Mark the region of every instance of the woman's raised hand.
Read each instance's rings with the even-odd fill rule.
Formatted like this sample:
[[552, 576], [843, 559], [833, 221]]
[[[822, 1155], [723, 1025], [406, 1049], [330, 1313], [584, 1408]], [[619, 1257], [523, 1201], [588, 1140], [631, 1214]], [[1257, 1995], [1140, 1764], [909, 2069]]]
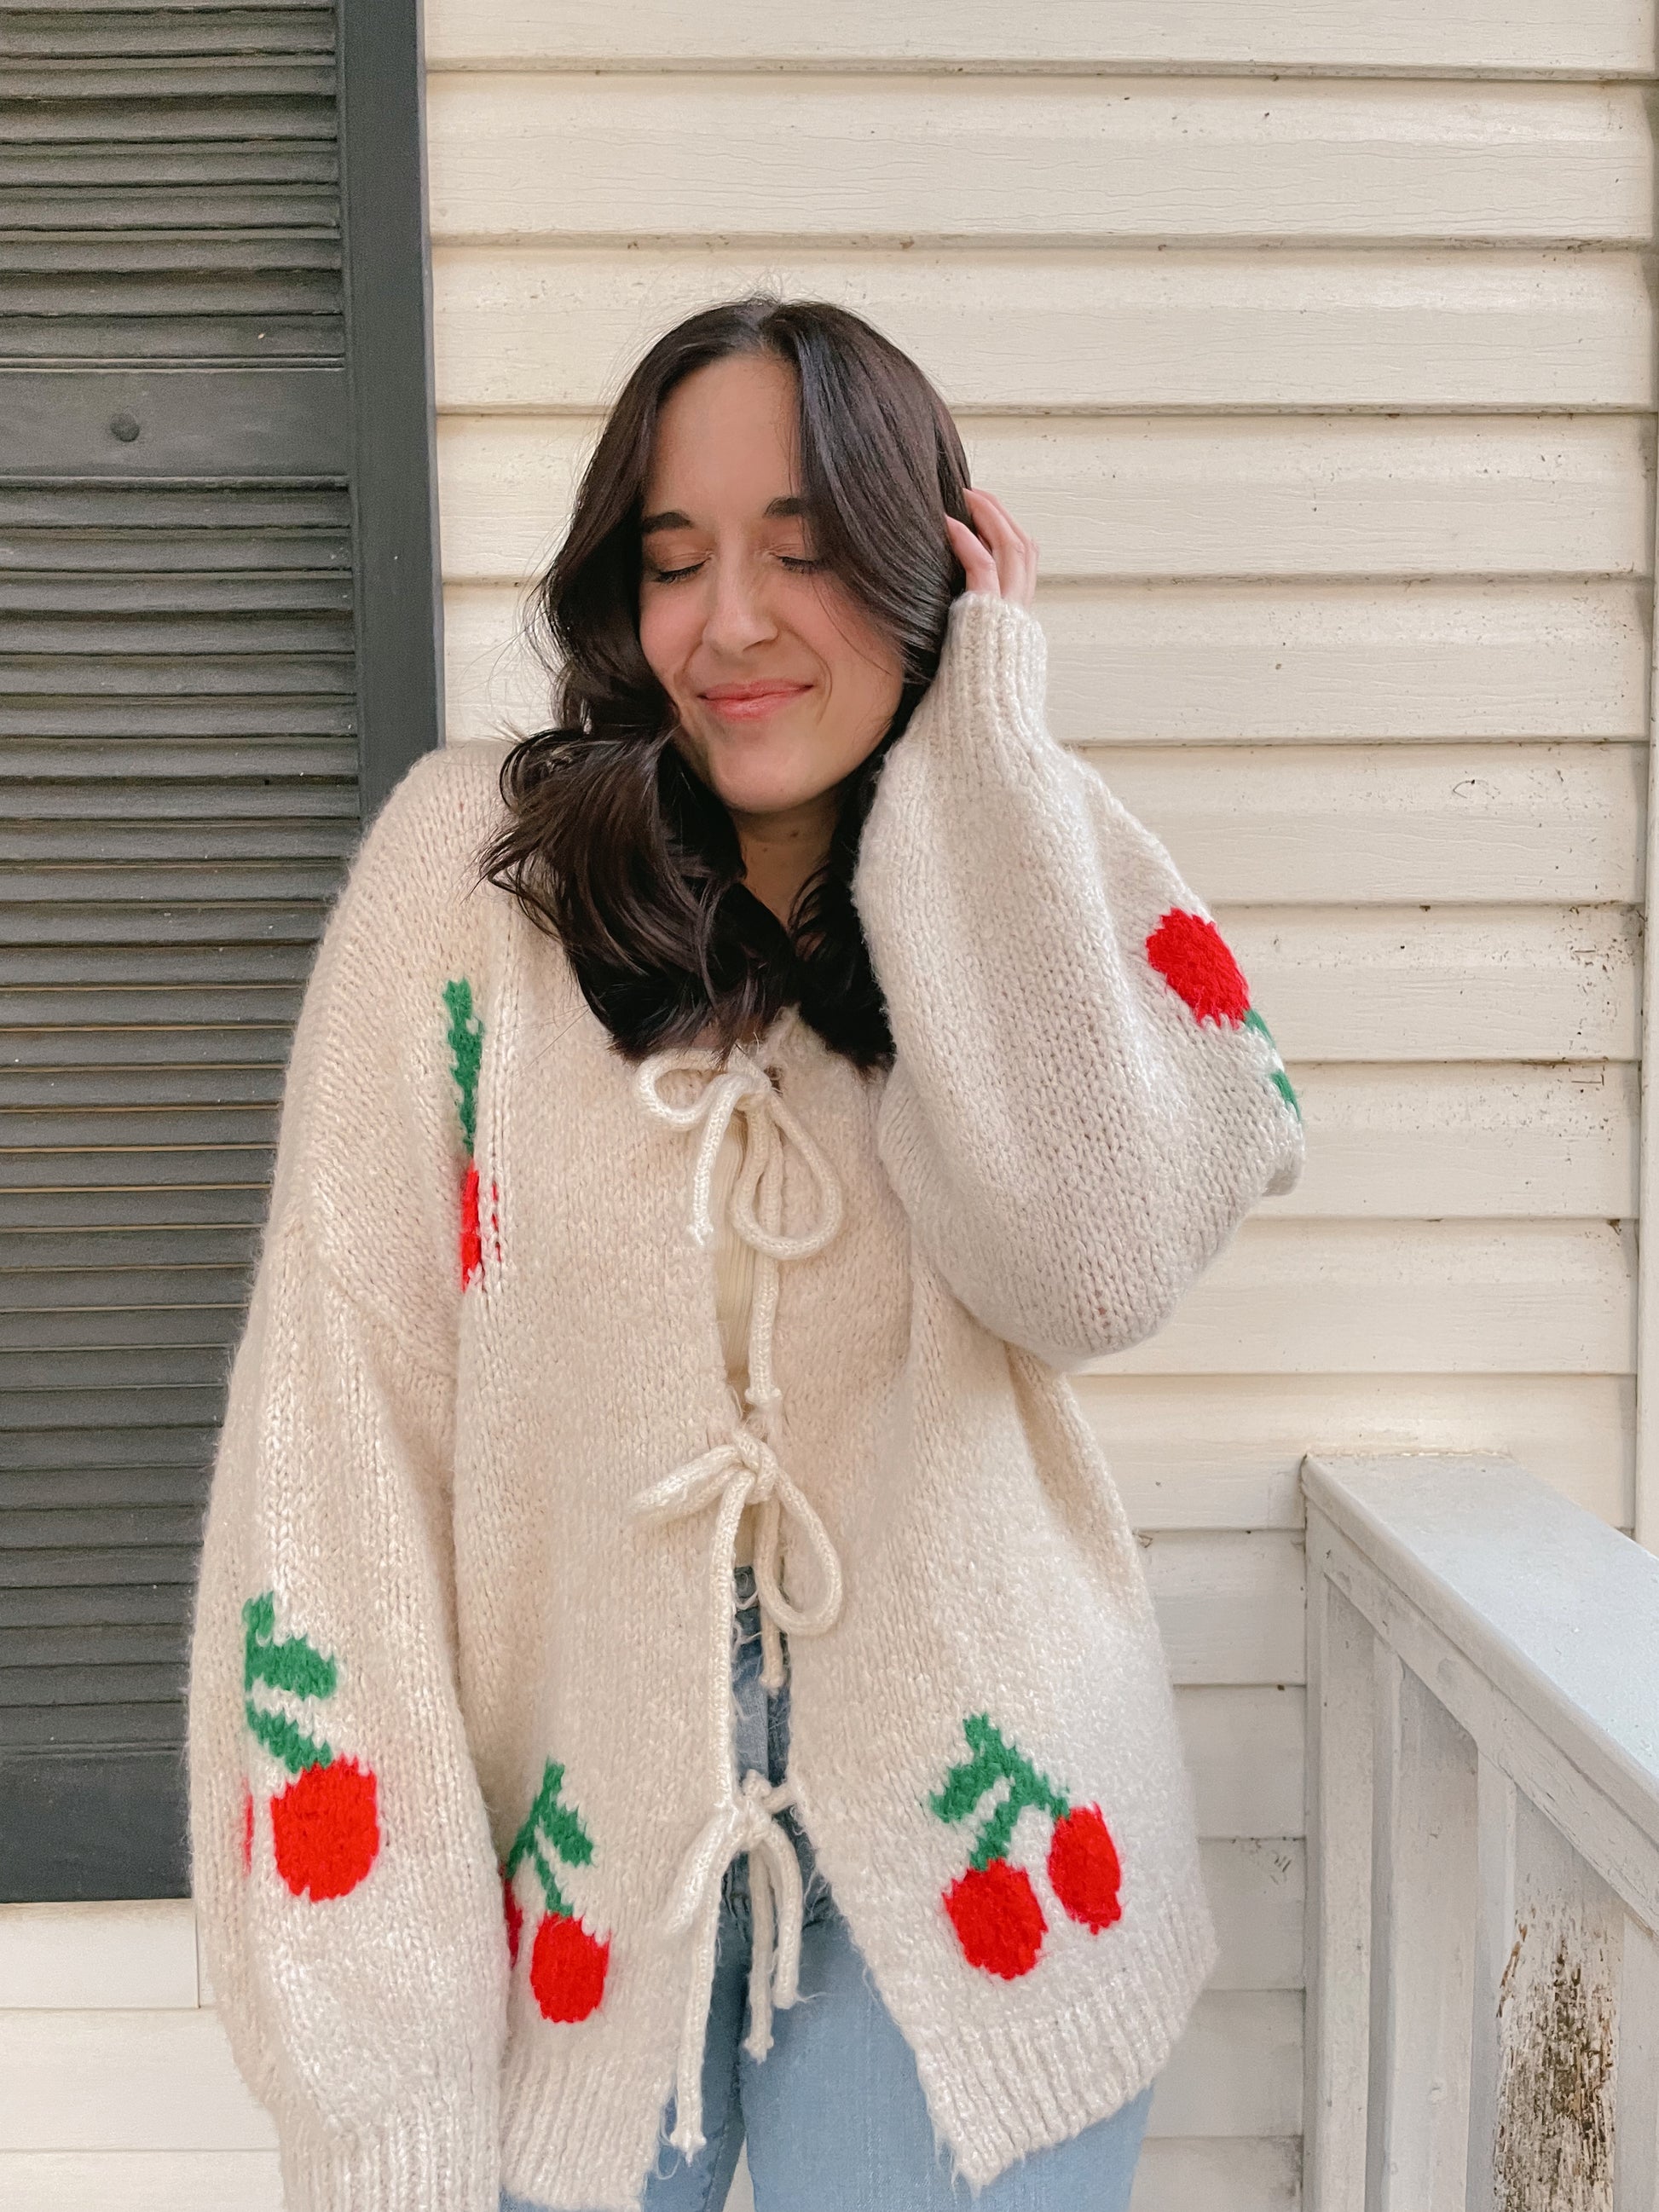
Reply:
[[1001, 501], [981, 489], [969, 489], [965, 496], [975, 526], [973, 530], [947, 515], [946, 526], [952, 548], [964, 570], [966, 591], [1002, 597], [1029, 610], [1033, 603], [1038, 553], [1037, 543], [1017, 525]]

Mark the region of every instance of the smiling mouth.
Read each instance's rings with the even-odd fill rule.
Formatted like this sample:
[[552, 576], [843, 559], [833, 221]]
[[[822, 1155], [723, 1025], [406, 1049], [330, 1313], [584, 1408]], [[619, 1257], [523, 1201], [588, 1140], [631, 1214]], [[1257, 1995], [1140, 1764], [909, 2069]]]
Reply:
[[703, 705], [721, 719], [741, 721], [758, 720], [802, 697], [812, 688], [809, 684], [780, 682], [718, 688], [700, 695]]

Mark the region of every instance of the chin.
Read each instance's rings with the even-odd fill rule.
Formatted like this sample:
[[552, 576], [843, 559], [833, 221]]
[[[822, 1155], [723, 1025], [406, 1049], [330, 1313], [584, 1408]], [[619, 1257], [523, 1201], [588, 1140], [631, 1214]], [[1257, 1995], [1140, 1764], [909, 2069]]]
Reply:
[[826, 782], [775, 778], [725, 778], [714, 785], [715, 793], [732, 812], [749, 816], [782, 814], [820, 799], [832, 787]]

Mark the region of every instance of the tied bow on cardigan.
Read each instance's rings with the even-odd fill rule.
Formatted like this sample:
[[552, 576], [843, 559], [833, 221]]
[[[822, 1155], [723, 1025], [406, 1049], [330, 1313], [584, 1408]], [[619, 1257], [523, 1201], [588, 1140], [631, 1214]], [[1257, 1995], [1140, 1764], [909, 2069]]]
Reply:
[[[761, 1682], [774, 1692], [784, 1684], [782, 1636], [819, 1634], [835, 1624], [843, 1597], [840, 1562], [821, 1518], [781, 1462], [772, 1441], [781, 1399], [773, 1372], [772, 1349], [781, 1261], [812, 1256], [830, 1241], [841, 1223], [841, 1192], [824, 1156], [784, 1102], [759, 1058], [738, 1047], [725, 1066], [715, 1051], [691, 1046], [654, 1053], [640, 1066], [639, 1092], [649, 1111], [677, 1128], [703, 1127], [693, 1176], [691, 1236], [705, 1249], [715, 1242], [711, 1197], [716, 1157], [733, 1114], [744, 1115], [747, 1138], [742, 1170], [730, 1202], [730, 1226], [757, 1255], [748, 1346], [747, 1412], [728, 1436], [632, 1499], [632, 1510], [651, 1521], [676, 1521], [720, 1500], [709, 1549], [709, 1744], [718, 1802], [685, 1860], [668, 1924], [677, 1931], [695, 1927], [694, 1968], [678, 2058], [674, 2142], [690, 2158], [702, 2148], [701, 2074], [725, 1868], [740, 1853], [748, 1853], [753, 1921], [749, 2051], [758, 2059], [771, 2047], [771, 2010], [794, 2003], [802, 1924], [802, 1886], [793, 1843], [775, 1815], [793, 1802], [793, 1787], [751, 1772], [737, 1786], [731, 1741], [730, 1653], [734, 1546], [743, 1510], [751, 1501], [759, 1507], [753, 1562], [764, 1658]], [[780, 1581], [785, 1515], [793, 1521], [817, 1564], [817, 1596], [807, 1607], [786, 1598]], [[785, 1146], [804, 1164], [817, 1195], [817, 1218], [798, 1236], [781, 1232]], [[661, 1079], [672, 1073], [708, 1077], [695, 1102], [681, 1107], [663, 1097]], [[775, 1041], [798, 1017], [787, 1008], [768, 1036]]]

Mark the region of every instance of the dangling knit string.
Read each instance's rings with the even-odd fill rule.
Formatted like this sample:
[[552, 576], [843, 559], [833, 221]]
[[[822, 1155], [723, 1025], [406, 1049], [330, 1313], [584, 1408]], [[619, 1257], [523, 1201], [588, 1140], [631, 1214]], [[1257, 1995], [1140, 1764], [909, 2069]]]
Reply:
[[[748, 1503], [759, 1505], [753, 1563], [763, 1640], [762, 1685], [775, 1692], [785, 1680], [781, 1636], [822, 1633], [838, 1618], [843, 1592], [839, 1559], [819, 1516], [781, 1463], [770, 1441], [781, 1401], [771, 1364], [780, 1262], [819, 1252], [839, 1228], [842, 1194], [826, 1159], [775, 1090], [761, 1063], [739, 1048], [725, 1072], [714, 1051], [691, 1047], [654, 1054], [640, 1067], [640, 1093], [650, 1110], [678, 1128], [704, 1124], [694, 1172], [691, 1235], [705, 1249], [714, 1240], [711, 1195], [715, 1158], [733, 1112], [743, 1111], [748, 1128], [744, 1162], [729, 1209], [732, 1229], [757, 1254], [749, 1333], [747, 1413], [728, 1437], [633, 1498], [631, 1510], [649, 1520], [677, 1520], [720, 1498], [709, 1552], [709, 1747], [717, 1805], [685, 1860], [668, 1926], [678, 1932], [694, 1927], [693, 1969], [678, 2060], [674, 2141], [690, 2157], [702, 2148], [701, 2075], [725, 1867], [741, 1852], [748, 1853], [753, 1917], [749, 2050], [758, 2059], [771, 2047], [771, 2010], [794, 2003], [803, 1913], [799, 1863], [788, 1832], [775, 1816], [793, 1801], [793, 1788], [751, 1771], [737, 1788], [732, 1747], [730, 1673], [733, 1557], [739, 1521]], [[793, 1237], [781, 1233], [784, 1141], [805, 1164], [816, 1188], [818, 1216], [809, 1229]], [[787, 1513], [815, 1559], [817, 1596], [809, 1607], [786, 1598], [781, 1584], [783, 1516]], [[674, 1071], [709, 1076], [695, 1103], [676, 1107], [661, 1097], [660, 1079]]]

